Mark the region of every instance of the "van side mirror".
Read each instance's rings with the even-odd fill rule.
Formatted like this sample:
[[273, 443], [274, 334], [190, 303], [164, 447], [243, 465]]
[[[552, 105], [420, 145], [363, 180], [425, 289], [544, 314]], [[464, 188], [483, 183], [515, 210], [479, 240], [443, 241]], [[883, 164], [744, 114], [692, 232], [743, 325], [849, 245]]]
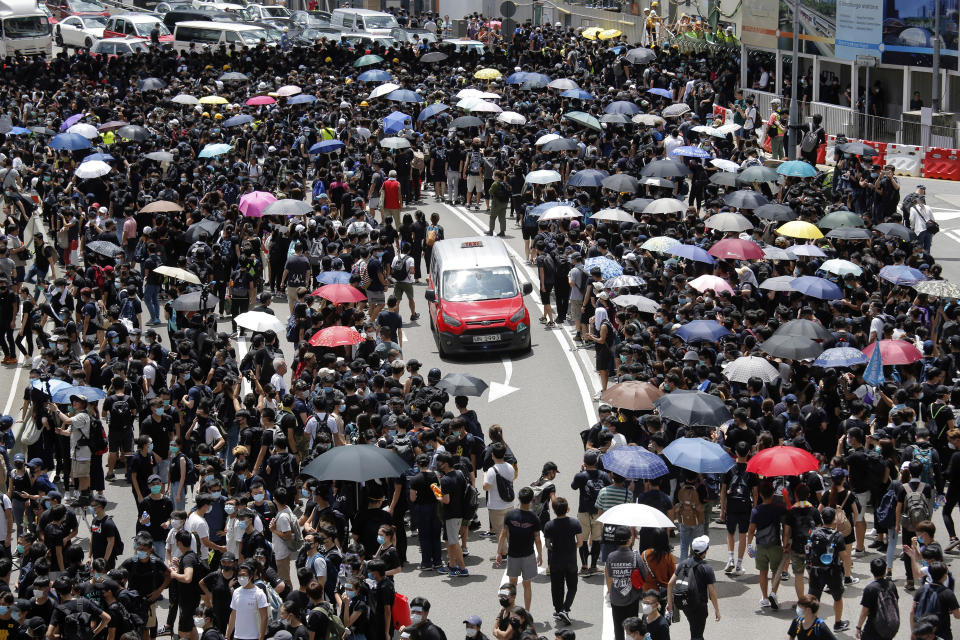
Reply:
[[522, 291], [523, 295], [528, 295], [532, 293], [533, 289], [532, 284], [528, 282], [524, 282], [522, 285]]
[[433, 289], [427, 289], [424, 294], [427, 301], [432, 302], [436, 302], [436, 297], [435, 290]]

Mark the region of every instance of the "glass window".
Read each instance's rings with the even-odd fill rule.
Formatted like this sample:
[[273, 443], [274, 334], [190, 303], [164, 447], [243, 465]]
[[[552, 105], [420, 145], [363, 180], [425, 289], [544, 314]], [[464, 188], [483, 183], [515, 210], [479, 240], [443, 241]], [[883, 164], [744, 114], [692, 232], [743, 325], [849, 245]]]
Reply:
[[511, 268], [507, 267], [497, 267], [481, 269], [468, 269], [444, 272], [441, 293], [443, 299], [450, 302], [460, 302], [490, 300], [511, 298], [519, 295], [516, 279]]

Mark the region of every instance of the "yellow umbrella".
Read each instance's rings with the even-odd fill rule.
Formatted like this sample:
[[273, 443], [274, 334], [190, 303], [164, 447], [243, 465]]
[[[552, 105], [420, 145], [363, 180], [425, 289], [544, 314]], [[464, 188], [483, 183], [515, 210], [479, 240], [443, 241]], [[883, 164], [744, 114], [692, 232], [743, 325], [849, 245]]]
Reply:
[[622, 31], [615, 29], [609, 29], [601, 31], [596, 35], [601, 40], [613, 39], [622, 35]]
[[807, 239], [819, 239], [824, 236], [817, 227], [809, 222], [796, 220], [785, 223], [775, 231], [781, 235], [794, 238]]
[[501, 72], [495, 69], [491, 68], [485, 68], [477, 71], [474, 76], [475, 78], [485, 80], [493, 80], [500, 79], [502, 76]]
[[591, 40], [595, 40], [602, 29], [598, 27], [589, 27], [583, 31], [581, 35], [586, 39]]
[[208, 95], [210, 96], [205, 96], [199, 99], [199, 104], [214, 104], [212, 105], [228, 104], [228, 100], [222, 97], [214, 95]]

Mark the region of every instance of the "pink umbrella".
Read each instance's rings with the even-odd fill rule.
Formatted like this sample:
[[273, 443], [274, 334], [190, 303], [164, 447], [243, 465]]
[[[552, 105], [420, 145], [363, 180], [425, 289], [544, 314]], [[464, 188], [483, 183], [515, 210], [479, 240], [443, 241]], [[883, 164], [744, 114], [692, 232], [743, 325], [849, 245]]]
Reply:
[[248, 99], [245, 104], [249, 106], [256, 106], [267, 105], [276, 103], [276, 101], [273, 97], [265, 95], [259, 95]]
[[727, 291], [733, 295], [734, 291], [729, 283], [724, 279], [717, 276], [705, 274], [693, 280], [688, 283], [691, 287], [702, 293], [710, 288], [716, 292], [723, 291]]
[[271, 203], [277, 200], [271, 193], [262, 191], [255, 191], [242, 195], [238, 207], [243, 215], [249, 217], [261, 217], [264, 209]]
[[286, 85], [279, 88], [276, 92], [278, 96], [284, 97], [288, 97], [293, 96], [299, 94], [302, 90], [299, 86], [293, 85]]
[[708, 251], [709, 254], [720, 259], [733, 259], [742, 260], [763, 259], [764, 255], [761, 247], [755, 243], [750, 241], [737, 238], [729, 238], [721, 240], [713, 245]]
[[[889, 339], [879, 341], [881, 353], [882, 365], [904, 365], [913, 363], [922, 359], [923, 355], [916, 347], [913, 343], [897, 339]], [[872, 355], [877, 343], [875, 342], [862, 350], [862, 351], [869, 359]]]

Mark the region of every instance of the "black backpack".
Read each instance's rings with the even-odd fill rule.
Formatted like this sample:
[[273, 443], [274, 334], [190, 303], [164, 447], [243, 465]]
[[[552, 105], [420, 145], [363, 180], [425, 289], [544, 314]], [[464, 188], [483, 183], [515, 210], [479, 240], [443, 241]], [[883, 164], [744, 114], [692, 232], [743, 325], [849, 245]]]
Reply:
[[694, 557], [688, 557], [682, 562], [678, 568], [674, 588], [674, 599], [675, 607], [680, 610], [699, 608], [701, 604], [701, 600], [697, 573], [695, 567], [702, 561], [698, 558]]
[[806, 153], [809, 153], [817, 149], [819, 138], [818, 133], [821, 128], [814, 129], [811, 127], [804, 135], [801, 142], [801, 150]]
[[91, 640], [93, 637], [93, 630], [91, 626], [92, 618], [91, 614], [84, 609], [84, 601], [80, 598], [76, 598], [58, 606], [64, 615], [63, 616], [60, 631], [61, 638], [66, 638], [82, 640]]
[[294, 454], [288, 453], [287, 457], [281, 464], [278, 471], [278, 479], [277, 486], [287, 487], [288, 488], [295, 487], [298, 474], [297, 463], [297, 459]]
[[750, 489], [746, 479], [746, 471], [735, 465], [732, 471], [733, 475], [730, 481], [727, 485], [726, 492], [728, 506], [731, 501], [737, 502], [748, 507], [752, 504]]
[[117, 595], [117, 599], [131, 615], [140, 618], [142, 625], [149, 618], [149, 604], [144, 596], [134, 589], [123, 589]]
[[403, 281], [409, 276], [409, 271], [406, 263], [407, 255], [401, 253], [391, 262], [390, 274], [391, 278], [399, 282]]
[[515, 499], [515, 492], [513, 482], [500, 475], [494, 467], [497, 491], [501, 500], [510, 503]]
[[806, 563], [808, 568], [812, 571], [826, 571], [838, 566], [840, 561], [840, 554], [835, 545], [835, 530], [823, 527], [817, 527], [812, 531], [805, 547]]

